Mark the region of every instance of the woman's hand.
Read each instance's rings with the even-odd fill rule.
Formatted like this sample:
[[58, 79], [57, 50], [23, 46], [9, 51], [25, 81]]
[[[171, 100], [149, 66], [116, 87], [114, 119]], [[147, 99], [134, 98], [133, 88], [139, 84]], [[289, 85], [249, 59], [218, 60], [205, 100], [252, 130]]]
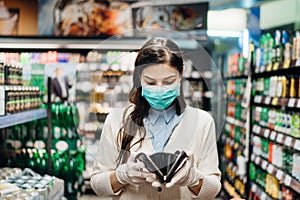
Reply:
[[144, 163], [139, 161], [137, 162], [135, 158], [136, 154], [135, 153], [131, 153], [130, 157], [128, 159], [127, 163], [120, 165], [116, 170], [116, 177], [119, 182], [124, 185], [129, 184], [139, 184], [147, 182], [146, 180], [148, 177], [148, 180], [153, 180], [156, 178], [155, 174], [147, 172], [145, 169]]
[[190, 152], [187, 152], [188, 156], [188, 159], [183, 166], [175, 175], [171, 180], [170, 182], [166, 184], [166, 187], [169, 188], [175, 185], [191, 187], [195, 186], [199, 184], [199, 182], [203, 177], [200, 172], [195, 166], [194, 168], [194, 154]]

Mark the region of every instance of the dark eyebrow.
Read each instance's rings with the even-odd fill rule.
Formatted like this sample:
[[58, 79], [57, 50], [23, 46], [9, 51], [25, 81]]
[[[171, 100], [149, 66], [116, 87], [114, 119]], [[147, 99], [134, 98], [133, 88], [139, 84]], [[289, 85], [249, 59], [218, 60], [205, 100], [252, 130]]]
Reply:
[[[164, 79], [164, 80], [174, 77], [178, 76], [174, 74], [175, 75], [171, 75], [165, 78]], [[151, 80], [156, 80], [146, 75], [143, 76], [146, 78], [147, 78]]]

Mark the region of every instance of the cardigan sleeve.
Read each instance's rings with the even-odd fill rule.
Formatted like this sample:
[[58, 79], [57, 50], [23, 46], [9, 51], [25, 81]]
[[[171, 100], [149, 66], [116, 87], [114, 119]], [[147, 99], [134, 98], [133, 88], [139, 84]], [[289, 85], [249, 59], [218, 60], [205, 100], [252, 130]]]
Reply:
[[204, 130], [199, 133], [204, 134], [204, 137], [202, 141], [201, 155], [199, 158], [199, 163], [196, 164], [199, 170], [203, 175], [203, 183], [200, 191], [198, 195], [192, 195], [193, 198], [199, 198], [205, 200], [213, 200], [221, 189], [221, 185], [220, 181], [221, 173], [218, 167], [219, 163], [218, 156], [216, 139], [214, 119], [209, 115], [208, 118], [208, 122], [205, 127]]
[[116, 160], [118, 156], [117, 143], [117, 138], [119, 119], [118, 121], [117, 116], [112, 110], [108, 115], [105, 121], [101, 136], [97, 153], [94, 157], [93, 171], [91, 177], [91, 186], [95, 192], [99, 196], [106, 196], [117, 195], [121, 192], [114, 193], [111, 187], [110, 176], [111, 172], [115, 169], [116, 165]]

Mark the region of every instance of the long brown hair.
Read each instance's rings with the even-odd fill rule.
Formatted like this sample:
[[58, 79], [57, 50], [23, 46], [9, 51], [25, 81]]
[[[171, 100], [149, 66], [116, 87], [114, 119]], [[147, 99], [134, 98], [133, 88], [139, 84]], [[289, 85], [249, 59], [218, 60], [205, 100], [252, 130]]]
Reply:
[[[148, 116], [150, 106], [146, 99], [141, 95], [142, 93], [141, 82], [140, 77], [142, 70], [151, 65], [158, 64], [166, 64], [175, 69], [182, 75], [183, 73], [183, 59], [182, 54], [179, 48], [176, 43], [169, 39], [159, 37], [155, 37], [146, 42], [140, 50], [137, 56], [135, 63], [135, 68], [133, 74], [133, 86], [129, 95], [129, 101], [133, 104], [126, 109], [123, 115], [123, 125], [120, 129], [118, 133], [118, 143], [120, 152], [117, 161], [118, 165], [122, 163], [126, 162], [130, 154], [130, 148], [137, 144], [141, 145], [145, 137], [146, 133], [144, 128], [143, 119]], [[175, 105], [176, 113], [179, 116], [184, 110], [186, 106], [181, 86], [180, 91], [180, 96], [173, 101], [172, 105]], [[133, 139], [136, 135], [140, 135], [140, 140], [131, 145]], [[128, 110], [133, 110], [128, 114], [126, 114], [130, 111]]]

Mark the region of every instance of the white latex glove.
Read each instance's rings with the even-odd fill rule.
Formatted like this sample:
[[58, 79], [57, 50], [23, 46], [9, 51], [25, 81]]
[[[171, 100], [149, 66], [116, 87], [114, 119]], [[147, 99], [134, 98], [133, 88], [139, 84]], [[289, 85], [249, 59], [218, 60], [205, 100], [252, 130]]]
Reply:
[[155, 174], [147, 172], [147, 171], [145, 168], [144, 163], [139, 161], [137, 163], [135, 158], [137, 154], [132, 152], [128, 159], [127, 163], [121, 164], [116, 170], [116, 177], [119, 182], [124, 185], [129, 184], [139, 184], [147, 182], [146, 179], [149, 178], [152, 180], [153, 179], [155, 179]]
[[166, 184], [166, 187], [169, 188], [175, 185], [191, 187], [196, 186], [203, 177], [199, 170], [195, 167], [194, 166], [194, 154], [190, 152], [187, 152], [188, 158], [183, 166], [175, 175], [171, 180], [170, 182]]

